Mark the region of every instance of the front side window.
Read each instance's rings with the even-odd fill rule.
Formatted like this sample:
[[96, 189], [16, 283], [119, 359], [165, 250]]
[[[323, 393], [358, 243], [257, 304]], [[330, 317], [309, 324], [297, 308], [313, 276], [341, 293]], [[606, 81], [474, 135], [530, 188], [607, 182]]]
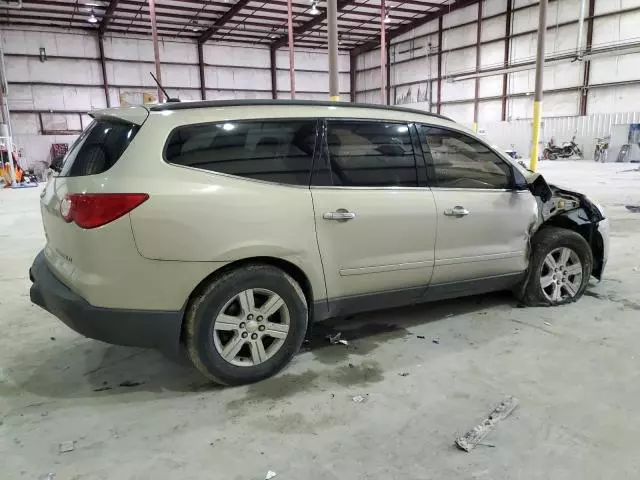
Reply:
[[435, 177], [435, 186], [449, 188], [469, 188], [502, 189], [510, 188], [512, 183], [512, 175], [510, 166], [502, 159], [485, 145], [472, 137], [463, 133], [437, 127], [421, 126], [419, 130], [422, 147], [428, 162], [431, 162]]
[[169, 163], [198, 168], [253, 179], [293, 185], [308, 185], [316, 141], [316, 120], [297, 120], [259, 121], [191, 125], [177, 128], [171, 133], [166, 147], [165, 158]]
[[354, 121], [328, 120], [327, 141], [331, 184], [335, 186], [368, 187], [417, 187], [418, 183], [416, 161], [407, 124], [370, 121]]

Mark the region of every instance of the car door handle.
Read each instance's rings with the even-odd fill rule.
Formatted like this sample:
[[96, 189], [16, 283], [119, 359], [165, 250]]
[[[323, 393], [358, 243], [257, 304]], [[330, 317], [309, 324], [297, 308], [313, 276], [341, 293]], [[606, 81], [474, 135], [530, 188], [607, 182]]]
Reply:
[[460, 217], [465, 216], [470, 214], [470, 212], [465, 208], [461, 206], [457, 206], [451, 209], [447, 209], [444, 211], [444, 215], [449, 216]]
[[334, 212], [327, 212], [323, 213], [323, 219], [327, 220], [331, 220], [343, 222], [354, 219], [357, 215], [344, 209], [340, 209]]

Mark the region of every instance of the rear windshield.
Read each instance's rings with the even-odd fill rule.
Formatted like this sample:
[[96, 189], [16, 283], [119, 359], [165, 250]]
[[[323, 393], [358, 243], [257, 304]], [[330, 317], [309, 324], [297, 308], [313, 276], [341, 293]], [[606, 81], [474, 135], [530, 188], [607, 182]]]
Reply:
[[73, 177], [100, 174], [111, 168], [123, 154], [139, 130], [139, 126], [125, 121], [109, 120], [100, 119], [92, 122], [76, 141], [71, 148], [65, 159], [59, 176]]

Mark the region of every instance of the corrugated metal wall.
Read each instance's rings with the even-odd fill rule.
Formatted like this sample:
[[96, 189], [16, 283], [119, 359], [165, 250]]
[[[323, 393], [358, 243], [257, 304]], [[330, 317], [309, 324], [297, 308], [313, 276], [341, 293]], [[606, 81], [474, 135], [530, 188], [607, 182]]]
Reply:
[[[585, 154], [585, 158], [591, 160], [595, 148], [596, 138], [610, 136], [613, 125], [627, 125], [633, 123], [640, 123], [640, 112], [630, 112], [629, 113], [599, 114], [582, 117], [560, 117], [543, 119], [543, 124], [541, 134], [541, 142], [546, 145], [551, 137], [555, 137], [556, 144], [560, 144], [571, 139], [575, 135], [576, 141]], [[531, 147], [531, 119], [525, 119], [508, 122], [498, 122], [480, 125], [485, 132], [486, 137], [492, 142], [505, 149], [513, 147], [524, 157], [528, 157]], [[620, 149], [620, 145], [613, 144], [614, 139], [608, 154], [610, 162]]]

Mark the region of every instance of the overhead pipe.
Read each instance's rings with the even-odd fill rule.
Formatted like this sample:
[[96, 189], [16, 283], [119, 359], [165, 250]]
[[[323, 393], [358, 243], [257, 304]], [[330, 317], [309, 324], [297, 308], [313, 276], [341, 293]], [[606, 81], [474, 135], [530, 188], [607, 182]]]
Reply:
[[[450, 82], [455, 82], [473, 79], [500, 75], [510, 73], [535, 69], [535, 62], [529, 62], [524, 64], [510, 66], [512, 67], [495, 69], [476, 73], [453, 75], [446, 78]], [[635, 43], [621, 47], [603, 47], [599, 49], [590, 51], [582, 56], [582, 60], [588, 60], [599, 57], [617, 55], [624, 55], [636, 53], [640, 53], [640, 43]], [[573, 53], [569, 54], [564, 54], [558, 58], [554, 57], [549, 57], [545, 59], [545, 66], [549, 66], [574, 61], [575, 57]]]
[[295, 99], [295, 59], [294, 46], [293, 23], [292, 0], [287, 0], [288, 28], [289, 57], [290, 75], [290, 93], [291, 99]]
[[576, 51], [576, 58], [581, 60], [582, 45], [584, 25], [586, 8], [586, 0], [581, 0], [580, 9], [578, 31]]

